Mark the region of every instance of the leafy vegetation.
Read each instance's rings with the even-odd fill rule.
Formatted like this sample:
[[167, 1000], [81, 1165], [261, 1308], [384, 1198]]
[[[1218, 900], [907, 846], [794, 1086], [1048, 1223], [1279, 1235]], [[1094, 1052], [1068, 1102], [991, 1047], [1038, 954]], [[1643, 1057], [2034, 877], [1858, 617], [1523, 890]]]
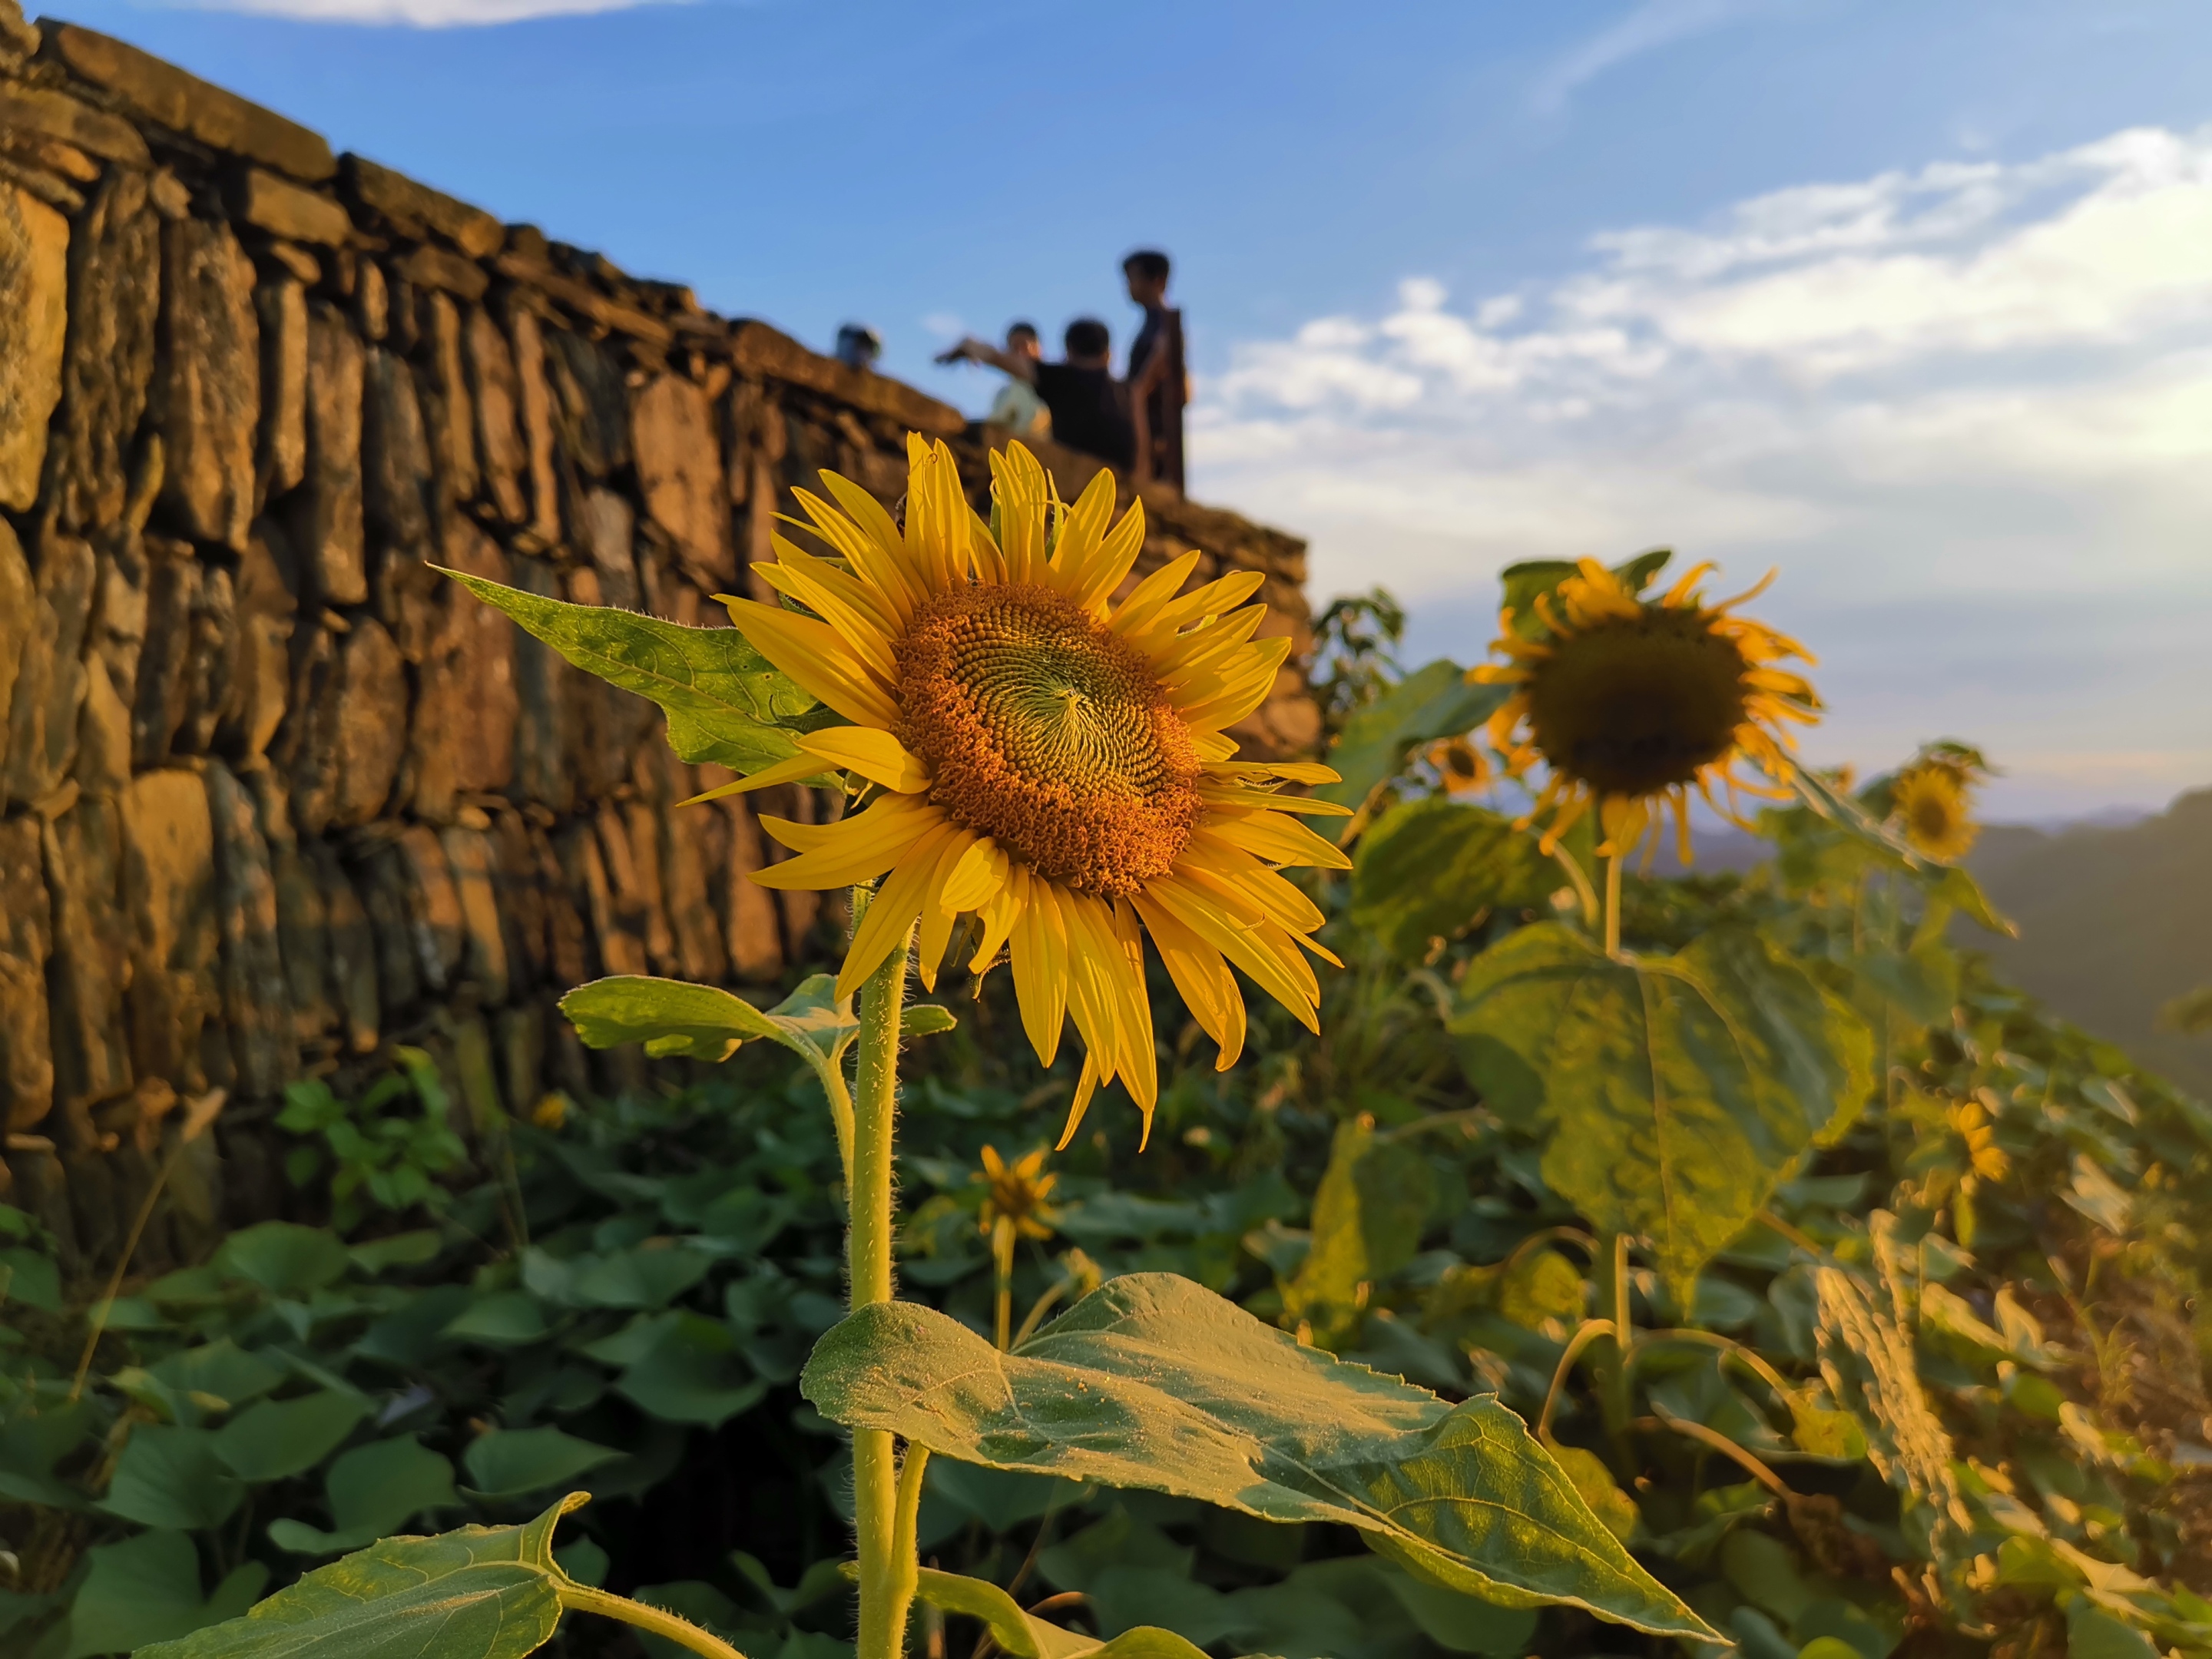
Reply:
[[[827, 1659], [853, 1651], [851, 1426], [931, 1451], [914, 1495], [921, 1650], [1077, 1656], [1661, 1653], [1716, 1632], [1753, 1659], [2212, 1655], [2212, 1429], [2203, 1384], [2212, 1112], [2009, 991], [1951, 936], [1959, 914], [2000, 921], [1970, 882], [1890, 832], [1884, 790], [1819, 780], [1759, 822], [1772, 856], [1747, 875], [1620, 883], [1617, 952], [1603, 948], [1588, 828], [1551, 856], [1510, 816], [1462, 799], [1425, 746], [1465, 732], [1498, 699], [1447, 664], [1391, 678], [1383, 610], [1346, 634], [1336, 793], [1360, 811], [1356, 871], [1312, 884], [1346, 970], [1326, 980], [1320, 1035], [1257, 1009], [1243, 1062], [1217, 1073], [1162, 971], [1152, 981], [1164, 1079], [1148, 1151], [1110, 1100], [1066, 1150], [1036, 1159], [1077, 1089], [1079, 1055], [1038, 1068], [1002, 975], [908, 1010], [900, 1146], [899, 1301], [847, 1313], [844, 1243], [856, 1136], [846, 1063], [862, 1027], [826, 976], [800, 981], [773, 1010], [708, 988], [601, 981], [566, 1008], [587, 1042], [646, 1042], [658, 1086], [461, 1141], [443, 1127], [442, 1084], [411, 1054], [359, 1101], [303, 1085], [285, 1111], [325, 1226], [266, 1222], [94, 1310], [102, 1286], [63, 1284], [30, 1218], [0, 1207], [0, 1651], [58, 1659], [161, 1648], [164, 1659], [256, 1655], [714, 1651]], [[747, 662], [727, 671], [760, 717], [775, 691]], [[106, 1330], [82, 1387], [73, 1371], [94, 1311]]]

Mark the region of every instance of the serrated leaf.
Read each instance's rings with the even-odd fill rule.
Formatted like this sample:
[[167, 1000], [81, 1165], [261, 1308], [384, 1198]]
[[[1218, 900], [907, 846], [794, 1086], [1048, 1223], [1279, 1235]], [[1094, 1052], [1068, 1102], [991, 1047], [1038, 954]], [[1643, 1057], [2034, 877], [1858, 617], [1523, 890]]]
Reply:
[[1461, 1012], [1450, 1023], [1468, 1073], [1494, 1110], [1522, 1127], [1553, 1130], [1541, 1164], [1545, 1181], [1601, 1231], [1651, 1239], [1665, 1276], [1686, 1304], [1699, 1268], [1745, 1229], [1799, 1154], [1848, 1123], [1872, 1085], [1872, 1038], [1859, 1017], [1753, 935], [1734, 928], [1711, 932], [1678, 956], [1613, 960], [1575, 929], [1541, 923], [1519, 931], [1474, 959], [1461, 984]]
[[551, 1638], [562, 1612], [562, 1589], [568, 1581], [551, 1556], [551, 1540], [560, 1518], [586, 1500], [573, 1493], [526, 1524], [498, 1528], [469, 1527], [431, 1538], [390, 1538], [313, 1571], [238, 1618], [139, 1651], [136, 1659], [430, 1659], [430, 1656], [466, 1656], [466, 1659], [522, 1659]]
[[1637, 1504], [1618, 1485], [1603, 1461], [1587, 1449], [1553, 1443], [1551, 1451], [1577, 1490], [1611, 1534], [1626, 1544], [1633, 1534], [1640, 1518]]
[[665, 714], [669, 745], [687, 763], [716, 763], [745, 775], [799, 754], [793, 731], [817, 703], [777, 670], [734, 628], [695, 629], [615, 608], [569, 605], [454, 571], [445, 572], [583, 671], [657, 702]]
[[1566, 881], [1560, 866], [1538, 852], [1536, 838], [1496, 812], [1437, 797], [1398, 805], [1372, 823], [1360, 843], [1352, 884], [1351, 917], [1354, 924], [1376, 935], [1401, 957], [1418, 956], [1432, 937], [1451, 938], [1484, 911], [1540, 906]]
[[951, 1458], [999, 1468], [1177, 1493], [1272, 1521], [1337, 1522], [1358, 1528], [1373, 1547], [1429, 1581], [1510, 1606], [1565, 1602], [1653, 1632], [1716, 1640], [1705, 1626], [1629, 1557], [1516, 1416], [1487, 1395], [1452, 1407], [1429, 1392], [1304, 1346], [1185, 1279], [1142, 1273], [1109, 1281], [1011, 1355], [954, 1320], [913, 1303], [878, 1304], [857, 1311], [822, 1339], [802, 1376], [801, 1391], [826, 1416], [851, 1426], [889, 1430]]
[[1445, 659], [1416, 671], [1348, 720], [1327, 757], [1341, 781], [1316, 787], [1314, 794], [1358, 810], [1376, 788], [1398, 774], [1414, 744], [1462, 735], [1485, 721], [1510, 695], [1510, 687], [1468, 684], [1462, 667]]

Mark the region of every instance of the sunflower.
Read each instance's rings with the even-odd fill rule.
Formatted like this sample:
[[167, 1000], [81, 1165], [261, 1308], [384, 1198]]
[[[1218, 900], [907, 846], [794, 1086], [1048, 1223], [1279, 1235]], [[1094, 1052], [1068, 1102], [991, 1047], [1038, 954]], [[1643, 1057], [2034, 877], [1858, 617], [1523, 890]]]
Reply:
[[980, 1231], [997, 1243], [1002, 1231], [1010, 1245], [1015, 1237], [1042, 1241], [1050, 1237], [1060, 1215], [1049, 1202], [1058, 1176], [1042, 1171], [1046, 1152], [1040, 1147], [1009, 1165], [992, 1146], [986, 1146], [981, 1153], [981, 1170], [971, 1174], [970, 1181], [988, 1187], [980, 1214]]
[[[1587, 558], [1553, 590], [1534, 602], [1541, 636], [1531, 639], [1516, 631], [1513, 607], [1502, 610], [1497, 649], [1514, 660], [1472, 669], [1468, 679], [1516, 688], [1490, 720], [1490, 739], [1516, 776], [1543, 761], [1550, 775], [1524, 824], [1551, 813], [1541, 845], [1547, 853], [1595, 805], [1601, 834], [1599, 854], [1620, 858], [1644, 842], [1656, 853], [1668, 809], [1674, 817], [1681, 860], [1690, 861], [1689, 793], [1692, 787], [1719, 813], [1741, 824], [1736, 793], [1781, 799], [1785, 793], [1737, 775], [1735, 763], [1749, 759], [1777, 785], [1790, 777], [1788, 721], [1809, 724], [1818, 719], [1819, 699], [1805, 678], [1775, 665], [1785, 659], [1814, 660], [1798, 644], [1732, 611], [1763, 590], [1771, 575], [1741, 596], [1708, 605], [1697, 584], [1714, 566], [1697, 565], [1660, 599], [1646, 602], [1627, 581]], [[1729, 794], [1726, 808], [1712, 794], [1717, 783]]]
[[1922, 760], [1900, 772], [1891, 782], [1890, 793], [1893, 811], [1911, 846], [1923, 855], [1947, 862], [1964, 857], [1977, 842], [1979, 827], [1970, 816], [1968, 775], [1961, 766], [1939, 759]]
[[1280, 784], [1334, 781], [1336, 774], [1314, 763], [1240, 763], [1224, 730], [1261, 706], [1291, 645], [1286, 638], [1255, 639], [1266, 607], [1247, 603], [1264, 578], [1240, 570], [1182, 593], [1201, 556], [1194, 550], [1166, 562], [1114, 602], [1145, 542], [1140, 505], [1114, 523], [1115, 482], [1103, 470], [1066, 506], [1033, 455], [1018, 443], [993, 456], [993, 517], [988, 526], [968, 505], [950, 448], [912, 435], [903, 525], [856, 483], [824, 471], [829, 500], [797, 491], [809, 528], [837, 557], [816, 557], [780, 534], [757, 573], [796, 609], [720, 595], [737, 627], [770, 662], [847, 722], [799, 737], [800, 754], [715, 793], [844, 772], [866, 802], [836, 823], [813, 826], [763, 815], [768, 831], [798, 854], [752, 878], [769, 888], [824, 889], [882, 879], [851, 942], [836, 988], [848, 995], [919, 927], [918, 972], [931, 989], [961, 916], [975, 917], [975, 974], [1007, 955], [1026, 1036], [1048, 1067], [1071, 1015], [1086, 1050], [1061, 1146], [1072, 1138], [1097, 1086], [1119, 1078], [1150, 1123], [1158, 1093], [1155, 1046], [1144, 967], [1146, 935], [1226, 1070], [1241, 1053], [1247, 1017], [1232, 963], [1316, 1031], [1319, 986], [1304, 953], [1337, 963], [1313, 938], [1323, 915], [1277, 870], [1284, 865], [1349, 868], [1347, 859], [1292, 814], [1341, 814], [1332, 804], [1280, 794]]

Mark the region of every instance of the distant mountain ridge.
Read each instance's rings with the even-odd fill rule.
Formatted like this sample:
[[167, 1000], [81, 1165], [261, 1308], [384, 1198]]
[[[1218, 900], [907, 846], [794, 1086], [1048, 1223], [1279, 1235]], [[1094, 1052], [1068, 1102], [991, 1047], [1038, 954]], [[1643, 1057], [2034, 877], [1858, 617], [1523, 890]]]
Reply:
[[2212, 979], [2212, 788], [2179, 796], [2164, 812], [2118, 828], [2082, 824], [2056, 834], [2016, 826], [1990, 826], [1966, 863], [1996, 905], [2021, 930], [2017, 939], [1992, 939], [1962, 928], [1959, 942], [1986, 951], [2000, 975], [2093, 1034], [2120, 1044], [2140, 1063], [2203, 1097], [2212, 1098], [2212, 1039], [2156, 1031], [2153, 1021], [2160, 1004]]
[[[2155, 1011], [2166, 1000], [2212, 981], [2212, 788], [2181, 795], [2162, 812], [2116, 823], [2089, 820], [2053, 830], [2025, 825], [1988, 825], [1966, 863], [1996, 906], [2020, 930], [2018, 939], [1998, 938], [1962, 921], [1954, 932], [1956, 944], [1987, 953], [2001, 977], [2043, 1001], [2055, 1014], [2125, 1048], [2136, 1061], [2203, 1098], [2212, 1099], [2212, 1039], [2154, 1030]], [[1771, 854], [1771, 843], [1740, 831], [1725, 830], [1698, 835], [1693, 872], [1746, 871]], [[1683, 874], [1669, 842], [1653, 865], [1656, 875]]]

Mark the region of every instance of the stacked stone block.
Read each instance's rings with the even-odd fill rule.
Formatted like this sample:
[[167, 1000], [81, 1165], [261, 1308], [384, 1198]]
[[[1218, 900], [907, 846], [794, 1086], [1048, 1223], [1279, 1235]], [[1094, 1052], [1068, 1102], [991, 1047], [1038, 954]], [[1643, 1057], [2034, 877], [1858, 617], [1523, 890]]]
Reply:
[[[907, 386], [820, 357], [764, 324], [711, 315], [682, 287], [629, 278], [605, 260], [449, 198], [123, 44], [63, 22], [27, 23], [0, 0], [0, 1037], [1, 1199], [36, 1211], [80, 1266], [112, 1260], [177, 1139], [180, 1104], [227, 1092], [219, 1128], [176, 1161], [139, 1265], [188, 1255], [215, 1226], [283, 1206], [268, 1119], [289, 1080], [309, 1073], [352, 1080], [395, 1041], [430, 1048], [479, 1127], [544, 1097], [642, 1085], [635, 1056], [586, 1055], [552, 1008], [565, 988], [602, 973], [654, 973], [767, 988], [831, 945], [836, 901], [759, 889], [745, 878], [782, 853], [762, 834], [755, 808], [818, 821], [840, 802], [794, 787], [676, 812], [672, 804], [728, 776], [674, 759], [650, 705], [577, 672], [432, 569], [440, 565], [574, 602], [624, 605], [692, 625], [726, 625], [716, 592], [769, 593], [745, 573], [819, 469], [838, 470], [896, 504], [909, 428], [950, 441], [980, 506], [994, 435]], [[1310, 749], [1319, 725], [1297, 669], [1306, 644], [1302, 544], [1148, 487], [1145, 569], [1197, 547], [1200, 582], [1231, 568], [1263, 570], [1273, 626], [1299, 639], [1272, 700], [1237, 734], [1259, 756]], [[1097, 463], [1044, 447], [1071, 496]]]

